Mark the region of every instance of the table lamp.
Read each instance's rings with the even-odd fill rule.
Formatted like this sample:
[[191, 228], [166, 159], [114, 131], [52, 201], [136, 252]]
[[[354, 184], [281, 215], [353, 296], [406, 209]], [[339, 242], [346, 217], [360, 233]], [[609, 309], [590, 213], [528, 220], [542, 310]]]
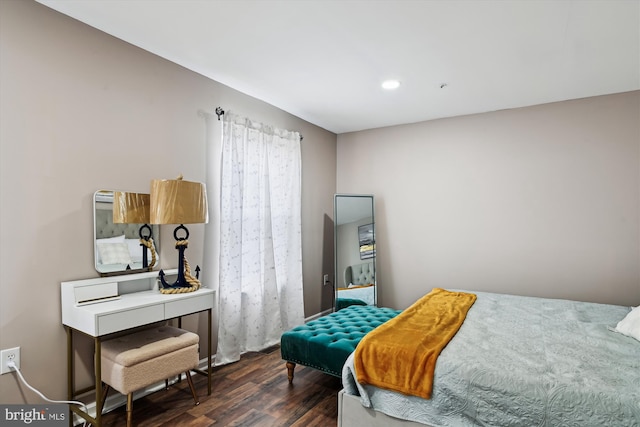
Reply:
[[[174, 231], [174, 236], [178, 253], [178, 276], [176, 282], [170, 284], [165, 281], [163, 270], [159, 273], [161, 284], [160, 293], [177, 293], [192, 292], [200, 288], [199, 278], [191, 275], [190, 266], [183, 253], [188, 245], [189, 230], [183, 224], [204, 223], [208, 222], [208, 210], [205, 184], [196, 182], [184, 181], [181, 174], [176, 180], [152, 180], [151, 184], [150, 207], [150, 223], [155, 224], [179, 224]], [[180, 231], [184, 234], [179, 236]]]
[[[113, 201], [113, 223], [143, 224], [139, 230], [140, 245], [142, 250], [142, 264], [143, 268], [151, 270], [155, 264], [156, 258], [155, 246], [153, 240], [152, 229], [148, 224], [150, 220], [150, 194], [115, 191]], [[152, 259], [150, 264], [148, 260], [148, 248], [151, 251]]]

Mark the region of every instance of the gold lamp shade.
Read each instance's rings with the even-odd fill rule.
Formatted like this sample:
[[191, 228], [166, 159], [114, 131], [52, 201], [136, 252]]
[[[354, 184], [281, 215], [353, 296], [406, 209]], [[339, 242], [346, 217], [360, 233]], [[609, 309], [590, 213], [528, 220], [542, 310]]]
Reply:
[[[198, 279], [199, 267], [196, 267], [196, 277], [191, 275], [190, 266], [184, 255], [185, 250], [188, 244], [189, 231], [183, 224], [206, 223], [208, 220], [208, 210], [205, 184], [196, 182], [184, 181], [181, 174], [176, 180], [151, 180], [151, 197], [150, 222], [154, 224], [180, 224], [174, 231], [178, 253], [178, 276], [176, 281], [171, 284], [166, 282], [163, 270], [159, 274], [161, 286], [160, 293], [173, 293], [192, 292], [200, 289], [200, 283]], [[181, 236], [177, 235], [180, 231], [185, 234]]]
[[123, 223], [144, 224], [149, 223], [150, 215], [150, 195], [148, 194], [114, 191], [113, 210], [113, 223]]
[[208, 222], [208, 209], [205, 183], [186, 181], [180, 178], [173, 180], [152, 180], [151, 185], [150, 210], [150, 223], [155, 224], [183, 224], [204, 223]]
[[[140, 224], [139, 233], [142, 255], [142, 267], [151, 269], [155, 265], [156, 259], [156, 253], [153, 241], [152, 228], [148, 225], [150, 218], [150, 194], [115, 191], [113, 199], [113, 223]], [[152, 258], [151, 263], [149, 263], [147, 250], [149, 250]]]

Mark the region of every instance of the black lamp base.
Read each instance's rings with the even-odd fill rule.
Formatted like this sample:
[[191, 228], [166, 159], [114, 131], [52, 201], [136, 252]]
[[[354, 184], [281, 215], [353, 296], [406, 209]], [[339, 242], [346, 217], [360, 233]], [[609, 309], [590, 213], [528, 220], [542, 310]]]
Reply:
[[[165, 274], [162, 269], [159, 273], [160, 280], [162, 287], [161, 291], [166, 291], [166, 293], [188, 292], [197, 290], [200, 286], [198, 279], [191, 276], [190, 272], [185, 273], [185, 259], [184, 252], [188, 245], [188, 240], [189, 233], [186, 227], [182, 224], [174, 229], [174, 237], [176, 240], [176, 248], [178, 251], [178, 276], [176, 281], [170, 284], [165, 279]], [[178, 231], [184, 230], [186, 235], [182, 237], [178, 237]], [[199, 267], [196, 267], [197, 277], [199, 274]], [[188, 261], [187, 263], [187, 270], [188, 268]], [[189, 278], [186, 277], [188, 273]]]
[[[151, 227], [147, 224], [143, 224], [139, 230], [139, 235], [140, 239], [149, 242], [152, 237], [152, 231]], [[146, 269], [149, 267], [148, 256], [147, 252], [148, 246], [140, 242], [140, 244], [142, 251], [142, 267]], [[147, 233], [145, 234], [145, 230]]]
[[176, 243], [176, 247], [179, 253], [178, 258], [178, 275], [177, 280], [173, 283], [168, 283], [165, 279], [165, 274], [163, 270], [160, 270], [159, 275], [162, 284], [164, 288], [171, 288], [169, 289], [178, 288], [191, 287], [191, 284], [188, 283], [185, 277], [184, 270], [184, 252], [187, 246], [187, 245], [179, 241]]

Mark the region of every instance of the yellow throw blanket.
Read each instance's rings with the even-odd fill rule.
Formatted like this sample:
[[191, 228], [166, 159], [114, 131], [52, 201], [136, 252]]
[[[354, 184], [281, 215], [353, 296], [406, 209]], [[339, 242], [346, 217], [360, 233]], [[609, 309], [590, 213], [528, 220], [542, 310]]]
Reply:
[[468, 311], [476, 300], [476, 295], [468, 293], [447, 291], [443, 289], [435, 288], [397, 316], [366, 334], [356, 348], [354, 357], [355, 369], [358, 382], [428, 399], [431, 397], [436, 360], [442, 350], [455, 335], [464, 321]]

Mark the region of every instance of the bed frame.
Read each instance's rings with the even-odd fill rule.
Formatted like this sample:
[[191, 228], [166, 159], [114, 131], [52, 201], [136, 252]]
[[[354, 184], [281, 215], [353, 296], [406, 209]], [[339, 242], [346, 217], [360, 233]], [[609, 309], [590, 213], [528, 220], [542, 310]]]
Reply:
[[337, 427], [363, 427], [361, 426], [373, 427], [432, 427], [427, 425], [411, 421], [398, 419], [366, 407], [362, 405], [358, 396], [347, 394], [342, 389], [338, 394], [338, 418]]

